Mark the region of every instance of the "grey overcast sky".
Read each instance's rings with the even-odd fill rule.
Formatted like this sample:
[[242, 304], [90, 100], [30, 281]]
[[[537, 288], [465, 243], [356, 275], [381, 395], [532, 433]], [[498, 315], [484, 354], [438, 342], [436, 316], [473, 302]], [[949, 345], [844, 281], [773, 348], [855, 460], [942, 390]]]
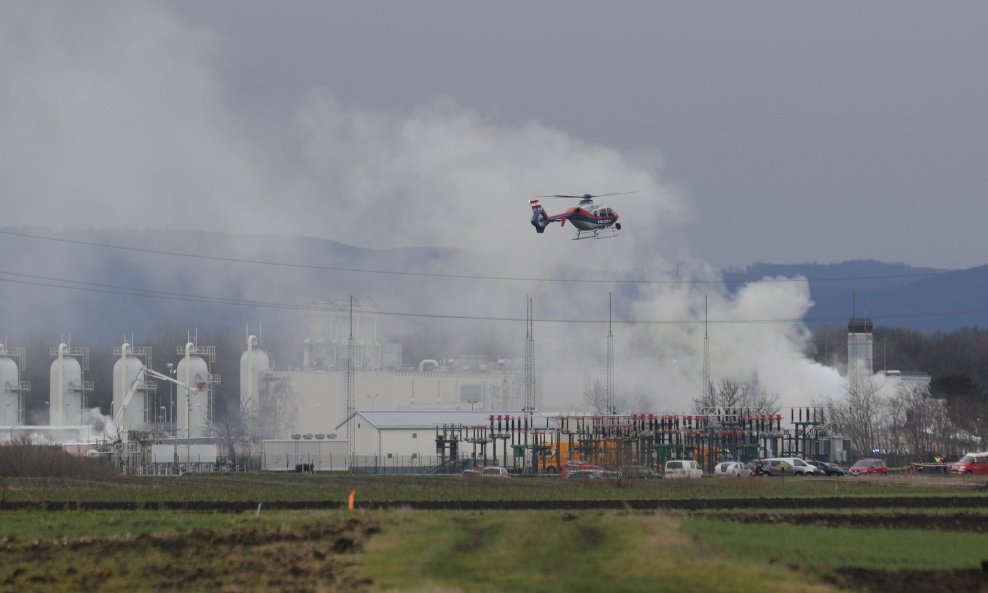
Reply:
[[[324, 222], [397, 219], [396, 209], [428, 209], [430, 194], [482, 199], [481, 217], [462, 210], [472, 229], [515, 224], [529, 234], [527, 200], [534, 194], [639, 190], [639, 195], [613, 207], [646, 223], [625, 231], [664, 237], [655, 246], [719, 266], [870, 258], [955, 269], [988, 263], [988, 75], [988, 3], [879, 0], [870, 2], [456, 1], [269, 2], [216, 0], [146, 3], [3, 2], [0, 9], [0, 121], [9, 132], [0, 144], [0, 197], [5, 225], [156, 226], [183, 223], [147, 206], [132, 209], [118, 200], [184, 204], [179, 195], [225, 193], [315, 205], [325, 185], [362, 196], [363, 206], [335, 202]], [[325, 232], [287, 220], [272, 231], [321, 235], [375, 246], [375, 240]], [[395, 241], [411, 245], [430, 228], [412, 217], [412, 229]], [[75, 209], [79, 200], [103, 213], [94, 219]], [[433, 236], [446, 246], [459, 247], [453, 233]], [[244, 207], [263, 210], [262, 198], [243, 198]], [[465, 139], [466, 145], [448, 144], [450, 134]]]

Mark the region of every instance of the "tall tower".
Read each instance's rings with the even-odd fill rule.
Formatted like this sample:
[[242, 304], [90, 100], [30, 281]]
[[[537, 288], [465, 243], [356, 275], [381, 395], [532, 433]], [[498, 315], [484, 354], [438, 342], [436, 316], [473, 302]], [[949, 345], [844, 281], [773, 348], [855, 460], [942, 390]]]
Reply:
[[851, 389], [855, 389], [861, 381], [873, 375], [873, 323], [866, 315], [865, 317], [852, 317], [848, 323], [848, 378]]

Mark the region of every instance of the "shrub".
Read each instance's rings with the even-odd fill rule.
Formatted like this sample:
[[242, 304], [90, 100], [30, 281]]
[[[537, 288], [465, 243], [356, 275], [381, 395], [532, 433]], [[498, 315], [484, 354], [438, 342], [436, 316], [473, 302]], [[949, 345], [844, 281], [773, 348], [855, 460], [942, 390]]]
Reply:
[[33, 444], [27, 439], [0, 444], [0, 476], [9, 477], [57, 477], [88, 478], [111, 477], [117, 473], [113, 467], [104, 462], [71, 455], [58, 446]]

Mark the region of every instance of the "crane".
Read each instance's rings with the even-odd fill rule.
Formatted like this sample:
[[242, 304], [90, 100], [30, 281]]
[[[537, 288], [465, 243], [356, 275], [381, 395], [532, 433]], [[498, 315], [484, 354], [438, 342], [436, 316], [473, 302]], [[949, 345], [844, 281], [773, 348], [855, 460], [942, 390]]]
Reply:
[[202, 381], [192, 385], [177, 380], [171, 377], [155, 371], [146, 366], [142, 366], [124, 397], [121, 404], [120, 409], [115, 411], [113, 419], [114, 425], [117, 429], [120, 436], [120, 440], [124, 443], [128, 443], [128, 430], [124, 423], [126, 416], [126, 410], [134, 394], [143, 383], [142, 373], [146, 376], [150, 376], [156, 379], [170, 382], [187, 391], [190, 397], [194, 393], [199, 393], [206, 387], [206, 383]]

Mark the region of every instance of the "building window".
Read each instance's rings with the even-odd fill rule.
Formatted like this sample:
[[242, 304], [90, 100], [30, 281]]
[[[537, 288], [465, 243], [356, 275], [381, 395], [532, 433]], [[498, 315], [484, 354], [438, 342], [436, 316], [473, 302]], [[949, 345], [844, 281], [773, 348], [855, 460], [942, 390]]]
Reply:
[[417, 438], [417, 433], [412, 433], [412, 437], [413, 439]]

